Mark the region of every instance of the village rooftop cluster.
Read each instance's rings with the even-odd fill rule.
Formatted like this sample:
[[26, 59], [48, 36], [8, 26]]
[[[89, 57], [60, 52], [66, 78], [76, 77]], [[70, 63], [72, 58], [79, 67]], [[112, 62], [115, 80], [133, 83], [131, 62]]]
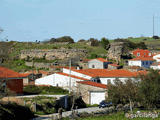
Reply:
[[103, 58], [99, 58], [91, 59], [92, 60], [85, 59], [81, 61], [85, 67], [84, 68], [76, 67], [70, 67], [72, 66], [65, 67], [55, 66], [61, 68], [61, 72], [52, 72], [52, 73], [42, 70], [37, 70], [29, 71], [24, 73], [20, 73], [14, 72], [14, 71], [7, 68], [1, 67], [0, 68], [0, 79], [6, 81], [4, 80], [8, 81], [4, 85], [4, 87], [8, 87], [11, 91], [13, 91], [18, 94], [23, 94], [23, 86], [29, 85], [44, 86], [50, 86], [61, 87], [61, 88], [69, 90], [71, 92], [78, 92], [82, 97], [85, 103], [93, 105], [94, 104], [98, 104], [108, 96], [107, 89], [107, 85], [111, 83], [112, 84], [114, 84], [114, 80], [118, 79], [119, 80], [123, 82], [124, 82], [129, 79], [134, 80], [140, 79], [138, 75], [143, 75], [147, 74], [147, 70], [149, 69], [160, 70], [160, 53], [154, 53], [147, 50], [139, 49], [137, 49], [131, 52], [134, 57], [135, 58], [127, 60], [128, 67], [124, 68], [124, 67], [118, 64]]

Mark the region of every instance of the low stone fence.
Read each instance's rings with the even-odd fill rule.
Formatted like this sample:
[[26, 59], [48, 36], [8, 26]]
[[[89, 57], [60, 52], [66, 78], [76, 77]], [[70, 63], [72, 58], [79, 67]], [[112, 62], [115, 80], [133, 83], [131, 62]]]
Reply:
[[[34, 67], [39, 68], [48, 68], [53, 64], [51, 63], [44, 63], [34, 62]], [[33, 66], [33, 62], [25, 62], [25, 65], [31, 67]]]

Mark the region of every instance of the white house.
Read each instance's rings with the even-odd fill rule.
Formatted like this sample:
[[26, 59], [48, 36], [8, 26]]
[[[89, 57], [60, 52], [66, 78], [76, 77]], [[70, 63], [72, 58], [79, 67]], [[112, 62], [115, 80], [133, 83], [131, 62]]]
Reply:
[[105, 59], [101, 58], [97, 58], [95, 59], [89, 60], [88, 63], [88, 68], [95, 69], [105, 69], [109, 66], [107, 65], [113, 63], [108, 61]]
[[69, 89], [69, 86], [74, 87], [76, 86], [76, 82], [79, 81], [89, 80], [81, 77], [79, 77], [72, 75], [71, 75], [64, 73], [56, 73], [45, 77], [40, 78], [35, 80], [35, 85], [45, 85], [56, 86], [63, 87], [65, 89]]
[[124, 82], [129, 79], [136, 80], [137, 80], [137, 76], [140, 74], [145, 74], [145, 72], [144, 71], [136, 72], [132, 72], [127, 70], [121, 69], [116, 70], [98, 69], [81, 69], [81, 70], [64, 68], [62, 73], [57, 73], [41, 78], [35, 80], [35, 85], [46, 85], [57, 86], [61, 87], [65, 89], [69, 89], [70, 83], [73, 90], [77, 90], [77, 92], [81, 93], [82, 97], [86, 103], [91, 104], [98, 104], [108, 96], [107, 91], [107, 84], [110, 83], [114, 84], [114, 81], [117, 79], [123, 82]]
[[137, 66], [146, 68], [150, 68], [150, 66], [154, 61], [155, 60], [151, 57], [145, 57], [141, 58], [143, 57], [139, 57], [137, 58], [136, 58], [128, 60], [128, 65], [131, 66]]
[[99, 69], [87, 69], [79, 70], [73, 69], [70, 71], [69, 69], [65, 68], [63, 68], [63, 72], [68, 74], [69, 72], [73, 75], [75, 76], [82, 77], [89, 79], [91, 80], [89, 81], [97, 82], [107, 85], [109, 83], [110, 83], [114, 84], [114, 80], [118, 79], [122, 81], [123, 82], [124, 82], [129, 79], [135, 80], [139, 74], [145, 74], [145, 71], [133, 72], [127, 70], [121, 69], [115, 70]]
[[155, 70], [160, 70], [160, 62], [155, 62], [149, 67]]
[[153, 59], [157, 61], [155, 62], [160, 62], [160, 54], [157, 54], [153, 56]]

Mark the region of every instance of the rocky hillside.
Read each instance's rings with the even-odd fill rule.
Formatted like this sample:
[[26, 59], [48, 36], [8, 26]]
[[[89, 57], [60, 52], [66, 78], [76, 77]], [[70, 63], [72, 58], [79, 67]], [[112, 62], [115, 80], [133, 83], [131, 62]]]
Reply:
[[[15, 42], [4, 42], [6, 45], [10, 43], [12, 45], [8, 48], [11, 50], [9, 50], [10, 52], [6, 54], [9, 58], [10, 59], [5, 60], [4, 64], [3, 65], [12, 69], [16, 71], [22, 71], [29, 70], [32, 68], [25, 65], [26, 60], [27, 61], [32, 61], [33, 57], [35, 62], [39, 62], [50, 63], [54, 61], [55, 60], [61, 60], [65, 62], [65, 63], [67, 62], [63, 60], [66, 60], [70, 58], [72, 58], [75, 60], [77, 60], [81, 58], [87, 58], [91, 59], [95, 57], [102, 57], [106, 56], [106, 52], [107, 52], [103, 47], [99, 46], [92, 46], [88, 44], [85, 42], [81, 42], [66, 44], [43, 43], [38, 43], [32, 42], [26, 43], [28, 42], [17, 42], [13, 41]], [[3, 52], [1, 52], [1, 56]], [[6, 48], [4, 47], [3, 47], [4, 49]], [[7, 50], [8, 52], [8, 49]]]
[[[12, 69], [16, 71], [30, 70], [32, 68], [25, 65], [26, 60], [27, 61], [31, 61], [34, 57], [35, 62], [38, 62], [51, 63], [55, 60], [61, 60], [65, 63], [67, 62], [63, 60], [69, 59], [70, 57], [78, 59], [76, 58], [83, 58], [92, 59], [96, 57], [107, 57], [110, 59], [114, 59], [118, 61], [122, 58], [120, 57], [127, 54], [125, 47], [126, 45], [120, 42], [118, 43], [113, 43], [114, 41], [113, 40], [109, 40], [110, 44], [110, 48], [108, 51], [103, 47], [99, 44], [98, 46], [97, 44], [97, 40], [91, 40], [94, 41], [94, 44], [91, 44], [91, 41], [87, 41], [83, 40], [81, 40], [81, 42], [72, 43], [74, 42], [68, 43], [66, 45], [66, 42], [58, 43], [53, 40], [51, 40], [55, 42], [27, 42], [18, 42], [14, 41], [10, 42], [0, 42], [0, 63], [4, 62], [3, 63], [3, 65]], [[126, 40], [131, 41], [127, 43], [127, 45], [130, 50], [135, 48], [138, 46], [136, 45], [143, 46], [144, 48], [144, 44], [151, 50], [160, 50], [160, 39], [155, 39], [147, 37], [143, 37], [139, 38], [130, 38], [124, 39], [122, 40]]]

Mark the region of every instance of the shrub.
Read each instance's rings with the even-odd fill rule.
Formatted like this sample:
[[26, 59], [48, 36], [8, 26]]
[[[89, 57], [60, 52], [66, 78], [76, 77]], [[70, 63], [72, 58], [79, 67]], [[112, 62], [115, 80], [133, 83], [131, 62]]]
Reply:
[[151, 38], [155, 39], [159, 39], [159, 36], [154, 36]]
[[23, 89], [24, 94], [38, 94], [42, 91], [36, 86], [32, 85], [27, 85], [29, 86], [25, 86]]
[[34, 115], [28, 107], [26, 107], [19, 105], [15, 103], [9, 103], [7, 104], [1, 104], [0, 109], [0, 119], [3, 120], [28, 120], [36, 116], [34, 116]]

